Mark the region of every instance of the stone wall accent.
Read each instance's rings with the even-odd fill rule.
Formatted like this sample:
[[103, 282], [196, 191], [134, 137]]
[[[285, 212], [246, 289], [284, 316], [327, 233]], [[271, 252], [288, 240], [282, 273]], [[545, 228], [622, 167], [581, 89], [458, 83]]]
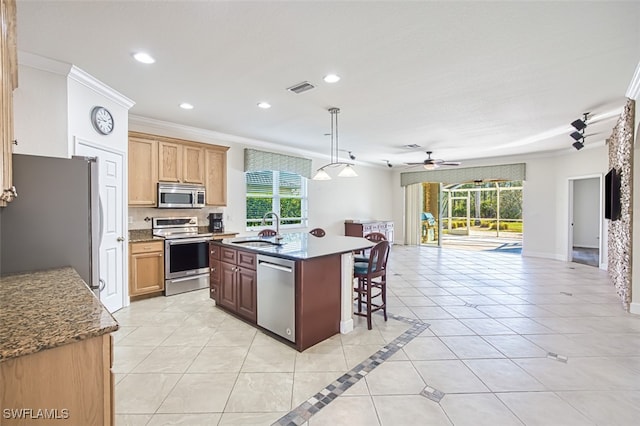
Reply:
[[607, 139], [609, 168], [614, 168], [621, 174], [621, 215], [619, 221], [608, 221], [608, 273], [625, 308], [628, 312], [631, 301], [632, 243], [633, 159], [635, 101], [629, 98], [611, 136]]

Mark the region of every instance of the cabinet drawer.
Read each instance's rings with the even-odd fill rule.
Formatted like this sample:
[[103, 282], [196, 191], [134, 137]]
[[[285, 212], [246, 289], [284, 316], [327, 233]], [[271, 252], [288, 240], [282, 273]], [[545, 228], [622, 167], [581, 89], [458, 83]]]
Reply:
[[256, 254], [242, 251], [237, 251], [237, 265], [247, 268], [255, 270], [256, 268]]
[[220, 261], [216, 260], [210, 260], [210, 266], [209, 264], [210, 272], [210, 281], [212, 284], [214, 283], [218, 284], [220, 281]]
[[231, 249], [226, 247], [221, 247], [220, 250], [220, 260], [229, 263], [231, 263], [236, 264], [237, 252], [235, 249]]
[[130, 243], [130, 253], [133, 254], [145, 253], [158, 252], [163, 252], [164, 250], [163, 241], [151, 241], [153, 242], [148, 242]]
[[210, 243], [209, 247], [210, 249], [210, 259], [220, 259], [220, 248], [221, 248], [218, 244]]

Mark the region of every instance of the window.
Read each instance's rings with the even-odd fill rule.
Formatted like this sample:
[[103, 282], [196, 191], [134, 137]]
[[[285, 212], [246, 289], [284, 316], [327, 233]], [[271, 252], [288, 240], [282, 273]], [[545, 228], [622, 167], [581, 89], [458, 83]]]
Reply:
[[302, 227], [307, 225], [307, 179], [294, 173], [279, 171], [256, 171], [245, 173], [246, 181], [246, 225], [248, 230], [270, 228], [275, 226], [270, 217], [266, 220], [266, 225], [262, 225], [262, 219], [265, 213], [272, 211], [276, 212], [281, 218], [281, 227]]

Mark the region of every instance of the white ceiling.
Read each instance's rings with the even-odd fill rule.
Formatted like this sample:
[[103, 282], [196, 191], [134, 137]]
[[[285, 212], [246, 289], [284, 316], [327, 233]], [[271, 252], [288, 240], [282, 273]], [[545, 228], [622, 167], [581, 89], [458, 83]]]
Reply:
[[[52, 1], [18, 0], [18, 50], [74, 64], [136, 102], [131, 114], [244, 137], [323, 154], [329, 155], [330, 107], [339, 107], [339, 148], [353, 151], [359, 160], [381, 164], [387, 159], [394, 164], [424, 160], [426, 150], [434, 150], [434, 157], [454, 161], [545, 151], [572, 150], [569, 123], [589, 110], [595, 116], [586, 133], [599, 133], [586, 139], [586, 147], [598, 145], [609, 135], [614, 121], [597, 119], [620, 108], [639, 59], [640, 35], [640, 2], [575, 2], [277, 1]], [[144, 50], [156, 58], [157, 63], [145, 66], [132, 60], [132, 52]], [[294, 95], [285, 88], [306, 80], [317, 86], [312, 91]], [[343, 78], [336, 84], [326, 84], [321, 78], [332, 71]], [[196, 105], [190, 112], [177, 107], [182, 101]], [[257, 108], [259, 100], [273, 104], [269, 111]], [[417, 150], [402, 148], [409, 144], [421, 145]]]

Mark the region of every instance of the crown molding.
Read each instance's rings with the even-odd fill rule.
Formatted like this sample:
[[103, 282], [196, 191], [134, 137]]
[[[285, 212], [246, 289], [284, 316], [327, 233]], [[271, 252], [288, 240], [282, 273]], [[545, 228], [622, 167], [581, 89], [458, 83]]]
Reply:
[[[315, 152], [282, 145], [280, 144], [213, 131], [150, 118], [129, 114], [129, 130], [133, 130], [145, 132], [170, 132], [168, 136], [182, 138], [194, 138], [200, 140], [212, 140], [233, 143], [282, 152], [317, 158], [323, 156]], [[141, 129], [137, 126], [143, 127]]]
[[73, 65], [67, 63], [55, 60], [31, 53], [22, 51], [18, 51], [18, 64], [40, 70], [60, 75], [67, 76]]
[[640, 61], [636, 67], [636, 68], [632, 79], [627, 90], [625, 95], [629, 98], [637, 101], [640, 94]]
[[108, 86], [78, 67], [72, 65], [68, 75], [69, 78], [93, 90], [103, 96], [109, 99], [123, 107], [129, 110], [135, 103], [135, 102]]

